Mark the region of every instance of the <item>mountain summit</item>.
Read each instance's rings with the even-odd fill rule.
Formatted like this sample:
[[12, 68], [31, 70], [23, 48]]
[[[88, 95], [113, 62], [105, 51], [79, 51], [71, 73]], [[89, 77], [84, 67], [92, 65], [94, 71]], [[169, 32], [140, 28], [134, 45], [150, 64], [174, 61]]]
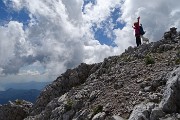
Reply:
[[[129, 47], [125, 52], [118, 56], [114, 56], [107, 58], [105, 58], [103, 62], [89, 65], [84, 63], [80, 64], [76, 69], [69, 69], [55, 80], [55, 81], [45, 87], [33, 106], [25, 102], [26, 101], [0, 106], [0, 120], [21, 120], [22, 118], [25, 120], [127, 120], [180, 120], [180, 45], [180, 33], [173, 27], [169, 31], [164, 33], [162, 40], [156, 42], [152, 42], [148, 44], [143, 44], [138, 47]], [[14, 115], [11, 113], [12, 109], [16, 111]], [[22, 110], [24, 114], [17, 112], [17, 110]], [[20, 108], [18, 109], [14, 109], [14, 107]]]

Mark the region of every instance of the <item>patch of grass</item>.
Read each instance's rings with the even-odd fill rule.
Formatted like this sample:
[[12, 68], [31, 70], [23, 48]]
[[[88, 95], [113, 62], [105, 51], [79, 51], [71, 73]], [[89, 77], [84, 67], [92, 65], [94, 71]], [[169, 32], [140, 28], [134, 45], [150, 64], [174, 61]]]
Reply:
[[130, 62], [131, 60], [132, 59], [128, 56], [124, 58], [125, 63], [126, 62]]
[[180, 60], [180, 49], [177, 53], [177, 56]]
[[23, 100], [21, 100], [17, 99], [16, 101], [15, 99], [15, 104], [18, 105], [22, 105], [23, 104]]
[[125, 62], [130, 62], [134, 59], [132, 57], [125, 55], [123, 56], [122, 56], [121, 60]]
[[100, 112], [102, 112], [103, 108], [103, 106], [101, 105], [96, 106], [93, 110], [93, 115], [95, 115]]
[[93, 110], [93, 112], [91, 116], [90, 120], [98, 113], [102, 112], [103, 108], [103, 106], [101, 105], [96, 106]]
[[180, 65], [180, 58], [179, 58], [175, 60], [175, 64], [178, 65]]
[[145, 57], [145, 63], [146, 65], [150, 64], [154, 64], [155, 62], [155, 60], [152, 56], [148, 55]]
[[68, 99], [66, 105], [65, 103], [65, 108], [67, 111], [71, 110], [73, 105], [73, 101], [70, 99]]

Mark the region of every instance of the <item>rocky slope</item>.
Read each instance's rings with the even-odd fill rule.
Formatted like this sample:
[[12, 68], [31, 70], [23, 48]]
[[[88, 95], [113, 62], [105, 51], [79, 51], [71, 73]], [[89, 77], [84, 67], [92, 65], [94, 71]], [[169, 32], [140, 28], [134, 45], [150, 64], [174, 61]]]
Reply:
[[[127, 120], [125, 119], [134, 120], [180, 120], [180, 46], [180, 32], [176, 32], [176, 29], [172, 28], [164, 34], [163, 39], [156, 42], [152, 42], [148, 44], [144, 44], [138, 47], [129, 47], [124, 53], [119, 56], [114, 56], [107, 58], [101, 63], [89, 65], [83, 63], [74, 69], [69, 69], [59, 77], [52, 83], [45, 87], [45, 88], [41, 93], [33, 107], [30, 107], [27, 117], [23, 120]], [[3, 116], [1, 112], [4, 106], [0, 106], [0, 115]], [[19, 119], [12, 119], [15, 120], [21, 120]]]

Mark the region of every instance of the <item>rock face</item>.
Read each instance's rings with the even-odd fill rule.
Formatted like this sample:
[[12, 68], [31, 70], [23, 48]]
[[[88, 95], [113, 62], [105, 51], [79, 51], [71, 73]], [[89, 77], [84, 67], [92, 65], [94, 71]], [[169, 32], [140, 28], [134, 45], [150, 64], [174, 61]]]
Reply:
[[165, 33], [162, 40], [156, 42], [152, 42], [148, 44], [143, 44], [138, 47], [129, 47], [124, 53], [119, 56], [113, 56], [104, 59], [104, 61], [100, 63], [89, 65], [83, 63], [74, 69], [69, 69], [43, 90], [37, 100], [24, 120], [127, 120], [125, 119], [134, 120], [178, 120], [180, 117], [180, 66], [180, 32], [176, 32], [177, 29], [171, 28], [170, 31]]
[[[180, 78], [180, 67], [179, 67], [173, 71], [169, 74], [169, 78], [164, 89], [164, 92], [163, 97], [160, 103], [158, 104], [153, 103], [149, 103], [145, 104], [144, 102], [142, 105], [142, 103], [136, 106], [131, 114], [129, 120], [139, 120], [143, 119], [151, 120], [155, 120], [162, 119], [160, 120], [166, 119], [162, 117], [165, 117], [166, 113], [169, 113], [170, 115], [167, 120], [177, 120], [180, 118], [180, 114], [178, 114], [180, 111], [179, 103], [180, 99], [179, 100], [180, 92], [180, 86], [179, 82]], [[176, 115], [173, 114], [176, 113]]]
[[[71, 69], [68, 70], [54, 81], [53, 83], [47, 86], [46, 87], [42, 92], [36, 102], [33, 108], [33, 110], [31, 114], [34, 115], [39, 113], [43, 111], [48, 103], [55, 98], [60, 96], [67, 92], [73, 87], [75, 87], [85, 82], [87, 78], [93, 71], [93, 66], [95, 65], [88, 65], [83, 63], [76, 68], [71, 70]], [[94, 69], [96, 70], [95, 67]], [[92, 68], [92, 71], [89, 70], [91, 70]]]
[[170, 75], [169, 79], [166, 84], [166, 88], [165, 89], [163, 98], [160, 104], [160, 106], [163, 110], [164, 111], [168, 113], [180, 112], [180, 98], [179, 100], [180, 94], [180, 66], [179, 68], [172, 72]]

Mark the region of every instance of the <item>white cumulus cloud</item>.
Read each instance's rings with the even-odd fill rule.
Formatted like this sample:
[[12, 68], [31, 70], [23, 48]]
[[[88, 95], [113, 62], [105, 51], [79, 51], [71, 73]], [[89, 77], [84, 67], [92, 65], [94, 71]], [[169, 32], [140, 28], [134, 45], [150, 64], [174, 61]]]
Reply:
[[[113, 55], [117, 55], [121, 53], [129, 46], [135, 46], [135, 38], [133, 34], [132, 26], [138, 16], [141, 16], [140, 22], [142, 23], [146, 32], [145, 36], [150, 38], [150, 42], [160, 40], [164, 32], [172, 26], [180, 27], [180, 7], [179, 9], [180, 1], [174, 0], [153, 0], [149, 1], [139, 0], [93, 0], [93, 3], [86, 0], [87, 4], [84, 5], [84, 0], [2, 0], [7, 6], [16, 11], [20, 11], [23, 9], [27, 10], [30, 18], [28, 26], [24, 27], [23, 24], [17, 21], [12, 21], [0, 27], [0, 37], [1, 35], [0, 44], [0, 65], [1, 81], [9, 79], [22, 80], [29, 76], [28, 80], [33, 79], [33, 76], [36, 76], [36, 80], [49, 79], [53, 80], [68, 68], [72, 68], [78, 65], [82, 62], [91, 63], [100, 62], [106, 57]], [[116, 43], [116, 47], [109, 46], [105, 44], [100, 44], [100, 42], [95, 39], [95, 32], [93, 29], [104, 28], [104, 33]], [[121, 27], [114, 29], [115, 23], [112, 23], [112, 13], [116, 8], [120, 8], [119, 18], [115, 21], [123, 24]], [[30, 66], [39, 69], [37, 70], [28, 70], [26, 66]], [[54, 77], [47, 77], [48, 75]]]

